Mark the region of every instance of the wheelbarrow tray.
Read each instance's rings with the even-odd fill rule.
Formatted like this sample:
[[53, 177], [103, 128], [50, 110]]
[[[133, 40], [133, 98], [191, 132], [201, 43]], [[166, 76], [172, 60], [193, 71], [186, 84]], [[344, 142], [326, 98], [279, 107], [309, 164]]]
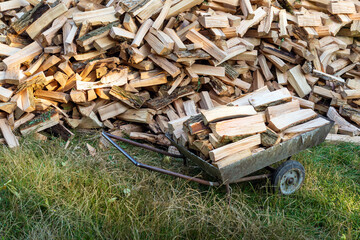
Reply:
[[301, 134], [291, 139], [242, 159], [227, 166], [219, 169], [191, 152], [184, 147], [178, 144], [168, 135], [167, 136], [171, 142], [179, 151], [183, 155], [210, 175], [214, 176], [221, 180], [221, 182], [226, 184], [239, 182], [244, 177], [255, 172], [287, 158], [304, 150], [318, 145], [323, 142], [333, 126], [334, 122], [329, 121], [329, 123], [319, 128]]

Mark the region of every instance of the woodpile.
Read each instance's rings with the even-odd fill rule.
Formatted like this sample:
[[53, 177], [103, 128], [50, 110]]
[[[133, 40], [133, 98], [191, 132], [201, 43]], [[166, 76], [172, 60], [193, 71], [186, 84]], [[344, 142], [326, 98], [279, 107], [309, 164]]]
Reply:
[[221, 167], [310, 130], [317, 128], [328, 122], [316, 113], [320, 113], [336, 122], [333, 132], [354, 136], [360, 134], [360, 43], [357, 39], [360, 35], [360, 3], [353, 1], [317, 0], [279, 1], [259, 0], [200, 0], [57, 0], [11, 0], [0, 2], [0, 127], [2, 135], [9, 147], [18, 147], [17, 133], [24, 135], [36, 132], [36, 136], [44, 140], [43, 130], [68, 139], [72, 134], [71, 129], [82, 128], [86, 129], [105, 128], [115, 134], [168, 146], [169, 142], [163, 135], [167, 132], [172, 133], [176, 141]]

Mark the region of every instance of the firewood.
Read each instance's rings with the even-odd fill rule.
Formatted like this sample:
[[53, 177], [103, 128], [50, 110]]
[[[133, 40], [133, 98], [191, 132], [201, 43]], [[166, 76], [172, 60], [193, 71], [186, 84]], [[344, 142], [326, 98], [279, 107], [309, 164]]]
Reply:
[[[156, 139], [164, 133], [170, 132], [177, 143], [193, 150], [198, 155], [220, 168], [229, 166], [236, 161], [299, 135], [303, 132], [320, 127], [328, 122], [317, 117], [313, 110], [336, 120], [339, 125], [339, 132], [352, 135], [359, 134], [360, 114], [359, 73], [357, 64], [360, 60], [360, 50], [356, 37], [360, 36], [359, 4], [345, 1], [304, 1], [292, 3], [283, 0], [278, 2], [282, 9], [275, 2], [257, 3], [246, 0], [216, 0], [206, 3], [196, 0], [183, 1], [139, 0], [104, 3], [99, 0], [81, 0], [75, 3], [68, 0], [53, 4], [32, 0], [25, 1], [11, 0], [0, 4], [0, 24], [6, 32], [0, 34], [0, 55], [4, 56], [0, 64], [0, 118], [8, 119], [9, 127], [26, 128], [24, 121], [31, 121], [54, 108], [65, 121], [64, 125], [59, 121], [50, 122], [52, 134], [68, 137], [72, 135], [66, 128], [99, 128], [120, 129], [119, 124], [136, 121], [141, 128], [132, 130], [142, 138]], [[211, 160], [210, 152], [256, 133], [260, 139], [260, 143], [225, 157], [217, 163]], [[149, 136], [141, 135], [146, 128]]]
[[288, 71], [288, 80], [290, 84], [294, 87], [297, 93], [300, 97], [303, 97], [307, 95], [311, 92], [311, 89], [307, 82], [305, 77], [301, 70], [301, 66], [300, 65], [296, 65], [298, 66], [294, 67]]
[[60, 119], [60, 115], [53, 110], [49, 111], [44, 113], [31, 120], [25, 124], [21, 127], [20, 126], [20, 131], [22, 135], [27, 135], [31, 133], [32, 132], [39, 132], [46, 129], [51, 127], [54, 126], [59, 123]]
[[153, 118], [154, 114], [155, 116], [155, 111], [151, 109], [145, 109], [147, 108], [143, 109], [129, 109], [123, 113], [118, 116], [119, 119], [131, 122], [142, 123], [146, 124], [150, 123]]
[[225, 158], [225, 157], [230, 156], [237, 153], [250, 148], [261, 144], [261, 139], [260, 134], [258, 134], [253, 136], [245, 138], [239, 141], [223, 146], [224, 147], [217, 148], [209, 152], [210, 159], [213, 161], [218, 161]]
[[109, 93], [116, 98], [120, 100], [120, 101], [133, 108], [138, 109], [144, 104], [145, 100], [143, 97], [128, 92], [122, 88], [117, 86], [113, 86], [110, 91]]
[[293, 99], [289, 91], [285, 88], [279, 90], [261, 95], [254, 96], [249, 99], [250, 104], [258, 111], [263, 111], [266, 107], [281, 104], [279, 103], [289, 102]]
[[269, 125], [270, 128], [278, 132], [286, 129], [297, 124], [299, 124], [307, 121], [317, 117], [317, 115], [313, 110], [309, 109], [301, 109], [303, 110], [293, 111], [295, 112], [286, 113], [276, 117], [270, 118]]
[[275, 145], [281, 142], [281, 136], [269, 128], [267, 128], [267, 130], [259, 135], [261, 135], [261, 145], [265, 146], [266, 147], [270, 147]]
[[229, 139], [231, 140], [240, 139], [247, 136], [259, 133], [265, 132], [266, 128], [263, 117], [260, 115], [251, 116], [240, 118], [235, 118], [230, 120], [226, 120], [215, 123], [210, 123], [209, 125], [213, 133], [220, 139], [225, 140]]
[[149, 142], [158, 144], [166, 146], [170, 146], [171, 144], [169, 140], [163, 135], [158, 135], [150, 134], [139, 132], [131, 132], [130, 134], [130, 138], [133, 139], [144, 140]]
[[14, 148], [19, 147], [19, 143], [16, 137], [13, 133], [10, 127], [5, 119], [0, 119], [0, 129], [5, 140], [7, 144], [10, 148]]
[[313, 130], [329, 123], [329, 121], [323, 118], [320, 117], [315, 119], [299, 125], [292, 127], [289, 128], [284, 131], [285, 134], [290, 134], [301, 133]]
[[207, 124], [213, 122], [218, 121], [235, 118], [247, 116], [255, 115], [257, 114], [255, 110], [252, 106], [218, 106], [220, 107], [216, 107], [209, 110], [202, 110], [200, 111], [203, 118], [204, 122], [207, 126]]
[[41, 98], [47, 99], [49, 100], [56, 101], [64, 103], [67, 103], [70, 99], [70, 95], [65, 93], [57, 92], [53, 92], [41, 90], [37, 90], [34, 94], [36, 97]]
[[343, 98], [348, 99], [359, 99], [360, 97], [360, 90], [344, 90], [341, 94]]
[[213, 163], [216, 166], [220, 169], [232, 164], [233, 163], [241, 160], [242, 159], [252, 155], [252, 151], [250, 149], [246, 149], [241, 151], [240, 151], [228, 156], [221, 159], [220, 160]]
[[123, 113], [129, 108], [125, 106], [125, 105], [118, 102], [113, 102], [98, 108], [98, 112], [102, 121], [115, 117]]
[[266, 118], [269, 123], [270, 119], [280, 116], [280, 115], [292, 112], [299, 111], [300, 109], [300, 104], [298, 100], [293, 100], [293, 101], [286, 103], [274, 106], [271, 106], [267, 108], [265, 112]]

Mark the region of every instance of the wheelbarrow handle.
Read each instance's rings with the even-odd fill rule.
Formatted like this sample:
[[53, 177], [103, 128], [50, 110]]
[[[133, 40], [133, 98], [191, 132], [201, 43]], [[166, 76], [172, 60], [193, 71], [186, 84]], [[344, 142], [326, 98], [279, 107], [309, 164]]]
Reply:
[[123, 138], [104, 132], [102, 132], [102, 135], [116, 148], [132, 162], [135, 166], [153, 171], [158, 172], [172, 176], [181, 178], [199, 183], [204, 185], [213, 186], [220, 186], [220, 182], [213, 182], [193, 177], [185, 175], [180, 173], [174, 172], [153, 166], [141, 163], [136, 160], [115, 142], [110, 138], [114, 138], [118, 140], [129, 143], [133, 145], [145, 148], [149, 150], [164, 154], [170, 156], [175, 156], [179, 158], [184, 158], [184, 156], [183, 155], [179, 155], [171, 154], [165, 151], [155, 148], [142, 144]]
[[[151, 151], [157, 152], [164, 155], [173, 157], [178, 158], [185, 158], [183, 155], [173, 154], [163, 150], [144, 144], [138, 143], [140, 142], [133, 141], [129, 139], [124, 138], [114, 135], [104, 132], [102, 132], [102, 135], [109, 141], [113, 144], [110, 139], [109, 138], [112, 138], [128, 143], [135, 146], [150, 150]], [[106, 137], [110, 137], [108, 138]]]

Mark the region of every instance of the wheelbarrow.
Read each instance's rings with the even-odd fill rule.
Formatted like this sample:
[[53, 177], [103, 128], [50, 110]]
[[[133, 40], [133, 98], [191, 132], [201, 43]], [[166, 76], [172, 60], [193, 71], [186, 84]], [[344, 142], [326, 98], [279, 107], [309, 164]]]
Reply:
[[[292, 194], [300, 188], [305, 178], [305, 170], [302, 164], [297, 161], [291, 160], [292, 156], [306, 149], [318, 145], [323, 142], [330, 131], [334, 123], [330, 120], [329, 123], [321, 127], [301, 134], [291, 139], [242, 159], [223, 168], [218, 168], [193, 153], [183, 146], [176, 143], [172, 138], [170, 134], [166, 134], [172, 145], [176, 147], [180, 153], [180, 155], [170, 153], [166, 151], [104, 132], [101, 132], [103, 136], [123, 154], [136, 166], [142, 168], [165, 174], [210, 186], [218, 186], [225, 185], [227, 191], [230, 195], [231, 188], [228, 184], [270, 178], [275, 192], [286, 195]], [[116, 139], [127, 143], [165, 155], [177, 158], [183, 158], [185, 166], [187, 163], [188, 159], [208, 174], [214, 177], [218, 181], [210, 181], [194, 177], [152, 166], [139, 162], [130, 155], [114, 141], [111, 139]], [[266, 169], [269, 172], [256, 175], [251, 175], [262, 169]], [[276, 168], [270, 166], [283, 160], [287, 160]]]

